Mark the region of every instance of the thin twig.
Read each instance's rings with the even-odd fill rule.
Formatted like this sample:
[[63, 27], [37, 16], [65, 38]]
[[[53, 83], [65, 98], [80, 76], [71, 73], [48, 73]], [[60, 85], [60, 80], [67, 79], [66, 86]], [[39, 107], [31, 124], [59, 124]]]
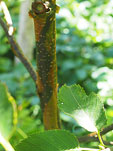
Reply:
[[113, 130], [113, 124], [112, 124], [108, 126], [101, 131], [100, 134], [103, 135], [112, 130]]
[[14, 53], [21, 61], [24, 65], [27, 70], [31, 76], [32, 78], [35, 82], [36, 84], [37, 76], [36, 71], [34, 70], [32, 65], [24, 55], [21, 49], [18, 44], [15, 40], [13, 36], [14, 35], [9, 35], [8, 28], [7, 26], [1, 18], [0, 16], [0, 23], [2, 27], [5, 32], [11, 46]]
[[[94, 136], [91, 137], [87, 136], [81, 136], [83, 137], [79, 137], [78, 139], [80, 143], [91, 142], [99, 142], [99, 141], [98, 137]], [[113, 145], [113, 142], [111, 142], [113, 141], [109, 142], [103, 140], [103, 143], [106, 145]]]
[[[95, 141], [99, 141], [98, 137], [97, 136], [96, 132], [89, 134], [84, 136], [78, 137], [79, 142], [81, 143]], [[112, 124], [108, 126], [101, 131], [100, 134], [103, 135], [111, 131], [112, 129], [113, 131], [113, 124]], [[111, 142], [103, 141], [105, 145], [113, 145], [113, 142]]]
[[21, 49], [18, 44], [15, 40], [13, 36], [13, 32], [14, 30], [12, 21], [11, 16], [7, 7], [5, 3], [5, 2], [0, 0], [0, 6], [4, 14], [4, 15], [7, 25], [5, 23], [1, 18], [0, 16], [0, 23], [5, 32], [10, 44], [15, 55], [19, 58], [26, 68], [30, 74], [32, 78], [35, 82], [36, 84], [37, 77], [36, 73], [32, 66], [32, 65], [24, 55]]

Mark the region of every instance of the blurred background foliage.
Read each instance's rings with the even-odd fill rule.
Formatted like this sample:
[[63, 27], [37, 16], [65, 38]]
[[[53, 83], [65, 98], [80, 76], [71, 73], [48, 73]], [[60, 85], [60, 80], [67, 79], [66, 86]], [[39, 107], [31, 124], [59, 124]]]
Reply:
[[[57, 33], [56, 37], [57, 43], [56, 50], [57, 48], [58, 79], [59, 87], [66, 83], [66, 84], [70, 85], [74, 83], [79, 84], [84, 88], [87, 94], [93, 91], [97, 93], [102, 96], [105, 103], [106, 113], [108, 120], [108, 124], [113, 123], [113, 27], [112, 29], [113, 21], [113, 0], [64, 0], [66, 1], [57, 0], [57, 4], [61, 6], [60, 11], [56, 16], [56, 25]], [[31, 133], [36, 130], [43, 130], [39, 99], [36, 94], [35, 86], [32, 80], [26, 70], [21, 63], [15, 64], [15, 60], [6, 36], [4, 32], [0, 26], [0, 80], [4, 82], [8, 87], [9, 91], [16, 101], [18, 106], [18, 130], [14, 134], [11, 139], [14, 144], [23, 137], [24, 137], [24, 133]], [[18, 33], [19, 11], [20, 6], [22, 1], [18, 0], [5, 0], [6, 3], [11, 14], [14, 26], [16, 28], [15, 35], [16, 39]], [[84, 129], [80, 128], [71, 118], [61, 113], [63, 128], [67, 129], [71, 131], [76, 135], [80, 136], [88, 133]], [[104, 136], [104, 140], [113, 140], [113, 136], [110, 132]], [[36, 68], [36, 64], [35, 55], [32, 61], [34, 68]], [[2, 17], [2, 13], [0, 10], [0, 14]], [[94, 147], [97, 144], [93, 143]], [[34, 49], [34, 55], [35, 53], [35, 47]], [[92, 145], [90, 142], [88, 145]]]

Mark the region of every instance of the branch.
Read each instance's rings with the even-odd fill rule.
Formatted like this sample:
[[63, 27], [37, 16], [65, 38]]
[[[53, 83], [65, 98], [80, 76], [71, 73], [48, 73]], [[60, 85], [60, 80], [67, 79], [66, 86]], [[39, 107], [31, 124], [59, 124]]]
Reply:
[[5, 32], [11, 46], [14, 53], [21, 61], [22, 62], [29, 73], [36, 84], [37, 76], [35, 70], [34, 70], [32, 65], [24, 55], [21, 49], [15, 40], [12, 34], [11, 36], [8, 31], [8, 27], [7, 26], [1, 18], [0, 16], [0, 23], [2, 27]]
[[[99, 142], [99, 140], [97, 136], [97, 135], [93, 136], [83, 136], [78, 138], [79, 142], [81, 143], [90, 142], [94, 142], [92, 141], [96, 142]], [[113, 144], [112, 140], [111, 142], [104, 141], [102, 142], [106, 145], [113, 145]]]
[[6, 25], [2, 19], [1, 18], [0, 16], [0, 23], [2, 27], [5, 32], [11, 46], [14, 54], [19, 58], [24, 65], [27, 70], [31, 76], [31, 77], [35, 82], [36, 84], [37, 76], [37, 75], [35, 71], [32, 66], [32, 65], [24, 55], [21, 49], [18, 44], [15, 40], [13, 36], [14, 29], [12, 23], [13, 25], [12, 21], [9, 11], [5, 3], [5, 2], [0, 0], [0, 6], [3, 11], [7, 25]]
[[102, 130], [100, 134], [103, 135], [112, 130], [113, 130], [113, 124], [110, 125], [103, 129], [103, 132]]
[[46, 130], [53, 129], [59, 129], [60, 127], [60, 123], [58, 110], [57, 101], [57, 73], [56, 54], [56, 40], [55, 19], [56, 21], [55, 15], [55, 11], [56, 3], [53, 1], [55, 0], [50, 0], [50, 7], [47, 2], [39, 1], [35, 1], [32, 3], [32, 7], [29, 13], [29, 15], [33, 18], [34, 22], [35, 32], [36, 48], [37, 66], [37, 80], [38, 90], [38, 94], [40, 98], [41, 106], [43, 114], [43, 118], [44, 126]]
[[[89, 134], [84, 136], [78, 137], [79, 142], [81, 143], [95, 141], [99, 141], [97, 136], [96, 132]], [[107, 133], [112, 130], [113, 130], [113, 124], [112, 124], [108, 126], [102, 130], [100, 134], [103, 135]], [[113, 142], [109, 142], [103, 141], [105, 145], [113, 145]]]

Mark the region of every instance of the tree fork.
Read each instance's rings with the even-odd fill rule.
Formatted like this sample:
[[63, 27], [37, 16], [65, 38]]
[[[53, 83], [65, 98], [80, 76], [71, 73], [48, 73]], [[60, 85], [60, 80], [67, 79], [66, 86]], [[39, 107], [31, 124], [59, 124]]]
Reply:
[[37, 85], [38, 89], [37, 92], [40, 98], [42, 111], [43, 113], [43, 120], [45, 129], [59, 129], [60, 127], [59, 116], [57, 104], [57, 74], [56, 55], [56, 30], [55, 26], [56, 20], [55, 15], [56, 9], [56, 5], [54, 0], [50, 0], [46, 1], [36, 1], [32, 3], [32, 9], [29, 13], [29, 15], [33, 18], [34, 22], [35, 31], [36, 45], [37, 73]]

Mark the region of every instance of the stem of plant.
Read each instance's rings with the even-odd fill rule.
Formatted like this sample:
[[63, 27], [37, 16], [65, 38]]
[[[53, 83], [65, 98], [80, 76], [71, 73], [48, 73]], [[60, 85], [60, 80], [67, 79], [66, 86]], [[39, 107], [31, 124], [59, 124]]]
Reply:
[[43, 114], [43, 120], [44, 126], [46, 130], [51, 129], [59, 129], [60, 127], [59, 116], [57, 102], [57, 73], [56, 54], [56, 33], [55, 24], [56, 20], [55, 16], [56, 8], [56, 1], [54, 0], [49, 0], [45, 3], [41, 1], [36, 1], [32, 3], [32, 9], [29, 13], [30, 15], [34, 20], [35, 33], [36, 43], [37, 71], [37, 85], [38, 89], [37, 92], [40, 98], [41, 106]]
[[100, 143], [103, 147], [105, 147], [104, 142], [103, 144], [102, 138], [99, 131], [97, 133]]
[[27, 135], [22, 129], [18, 128], [16, 129], [17, 131], [24, 139], [28, 137]]
[[15, 151], [11, 144], [0, 134], [0, 142], [2, 146], [3, 146], [6, 151]]

